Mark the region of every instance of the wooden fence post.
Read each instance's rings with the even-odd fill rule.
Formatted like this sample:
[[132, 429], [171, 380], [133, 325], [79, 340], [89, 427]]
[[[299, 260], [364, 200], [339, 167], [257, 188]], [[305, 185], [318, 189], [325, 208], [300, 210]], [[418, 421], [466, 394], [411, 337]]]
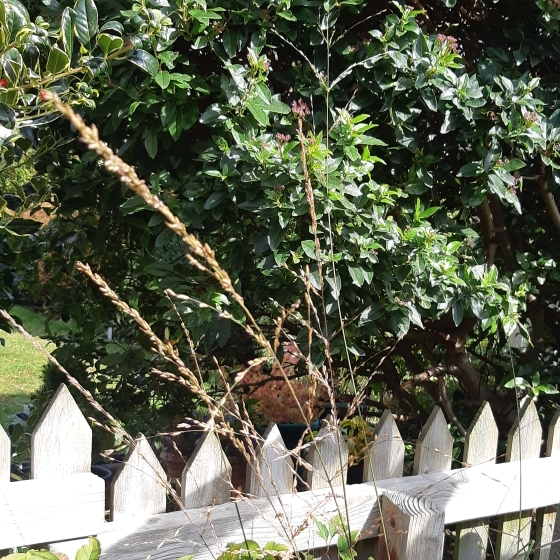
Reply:
[[308, 472], [307, 477], [307, 481], [311, 490], [323, 488], [341, 486], [346, 482], [346, 478], [348, 466], [348, 448], [338, 428], [333, 421], [332, 416], [328, 416], [318, 433], [315, 441], [311, 446], [309, 452], [308, 462], [311, 468]]
[[[489, 403], [484, 401], [467, 432], [463, 456], [463, 461], [467, 467], [495, 461], [498, 439], [498, 430]], [[488, 540], [488, 523], [478, 521], [465, 522], [457, 525], [453, 560], [485, 560]]]
[[207, 506], [217, 505], [229, 501], [230, 496], [232, 468], [222, 449], [219, 439], [213, 430], [204, 433], [199, 440], [182, 473], [181, 494], [181, 500], [187, 510]]
[[276, 424], [270, 423], [263, 437], [263, 441], [256, 451], [256, 457], [252, 457], [248, 465], [246, 490], [249, 495], [263, 497], [293, 493], [293, 463]]
[[453, 440], [448, 428], [446, 420], [440, 408], [435, 406], [425, 426], [421, 433], [416, 445], [413, 472], [414, 475], [435, 472], [439, 472], [450, 469], [452, 462]]
[[370, 441], [369, 452], [364, 461], [364, 469], [363, 482], [371, 482], [375, 476], [375, 481], [402, 477], [404, 464], [405, 446], [399, 430], [393, 417], [390, 411], [386, 409], [375, 427]]
[[[557, 514], [557, 506], [551, 506], [537, 510], [536, 543], [536, 549], [534, 553], [534, 560], [550, 560], [560, 558], [559, 550], [560, 546], [558, 543], [551, 544], [554, 540], [554, 531]], [[549, 427], [547, 440], [546, 453], [546, 457], [554, 457], [560, 455], [560, 410], [558, 410], [554, 416]]]
[[[373, 431], [369, 446], [369, 452], [364, 460], [363, 482], [370, 482], [402, 477], [404, 464], [405, 446], [396, 423], [390, 410], [385, 410]], [[379, 538], [360, 540], [357, 545], [358, 559], [378, 558], [380, 545], [379, 541], [384, 539], [383, 533]]]
[[444, 533], [444, 510], [424, 497], [410, 496], [401, 492], [390, 492], [382, 496], [382, 515], [386, 533], [385, 538], [380, 538], [378, 560], [441, 560], [443, 555]]
[[10, 482], [10, 473], [11, 451], [11, 441], [10, 439], [2, 427], [0, 425], [0, 483], [6, 482]]
[[[521, 410], [519, 423], [516, 421], [508, 436], [506, 451], [506, 461], [519, 461], [520, 476], [523, 476], [523, 460], [539, 458], [542, 430], [537, 411], [532, 400], [527, 399]], [[498, 530], [496, 544], [496, 551], [498, 560], [511, 560], [525, 557], [529, 545], [532, 516], [531, 510], [503, 515], [498, 518]]]
[[65, 540], [96, 533], [105, 525], [104, 514], [105, 493], [103, 480], [91, 473], [92, 431], [66, 386], [60, 385], [31, 435], [30, 457], [31, 467], [30, 480], [11, 482], [9, 476], [10, 466], [11, 442], [0, 427], [0, 467], [2, 482], [0, 486], [0, 548], [10, 546], [32, 545], [50, 540]]
[[143, 434], [139, 433], [136, 439], [136, 444], [128, 453], [123, 464], [118, 471], [112, 483], [111, 492], [111, 520], [115, 521], [135, 517], [143, 517], [154, 514], [166, 512], [166, 474]]
[[34, 479], [49, 478], [82, 473], [89, 473], [91, 469], [92, 431], [89, 425], [66, 386], [61, 384], [44, 413], [38, 422], [31, 436], [31, 469], [30, 478]]

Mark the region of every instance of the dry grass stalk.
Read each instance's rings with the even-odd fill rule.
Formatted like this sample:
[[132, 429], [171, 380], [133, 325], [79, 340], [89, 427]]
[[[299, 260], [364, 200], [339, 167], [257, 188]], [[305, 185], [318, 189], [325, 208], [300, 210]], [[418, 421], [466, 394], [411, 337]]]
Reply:
[[[205, 243], [200, 242], [196, 236], [188, 232], [179, 218], [157, 196], [152, 194], [145, 182], [139, 178], [134, 168], [126, 163], [111, 150], [105, 142], [101, 141], [95, 125], [87, 126], [81, 117], [75, 113], [71, 107], [61, 102], [56, 93], [46, 92], [45, 97], [53, 102], [55, 108], [70, 121], [80, 136], [80, 140], [86, 144], [89, 149], [94, 151], [101, 156], [108, 171], [118, 177], [120, 181], [165, 218], [166, 224], [182, 241], [188, 248], [190, 252], [186, 254], [186, 259], [200, 270], [205, 272], [215, 279], [226, 293], [238, 304], [245, 314], [248, 323], [245, 328], [255, 341], [273, 357], [285, 377], [285, 381], [290, 388], [293, 397], [300, 409], [301, 418], [306, 419], [307, 415], [299, 404], [287, 377], [270, 344], [262, 332], [258, 324], [245, 304], [243, 297], [236, 291], [228, 274], [220, 265], [216, 258], [213, 250]], [[111, 298], [114, 304], [126, 313], [127, 306], [113, 293], [116, 299]], [[183, 363], [180, 372], [189, 375]], [[164, 351], [166, 355], [172, 359], [168, 351]], [[134, 319], [138, 322], [137, 318], [131, 314]], [[171, 348], [173, 356], [176, 353]], [[87, 272], [85, 265], [83, 271]]]

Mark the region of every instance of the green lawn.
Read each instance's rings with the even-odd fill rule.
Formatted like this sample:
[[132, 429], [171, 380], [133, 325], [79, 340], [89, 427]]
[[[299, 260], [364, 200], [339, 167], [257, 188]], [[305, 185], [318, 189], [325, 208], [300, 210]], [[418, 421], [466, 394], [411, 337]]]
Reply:
[[[10, 419], [14, 414], [22, 409], [22, 405], [29, 403], [31, 394], [41, 387], [41, 371], [47, 360], [45, 356], [30, 343], [25, 337], [15, 332], [11, 334], [0, 332], [0, 338], [5, 338], [5, 346], [0, 345], [0, 424], [5, 428], [11, 423]], [[45, 348], [54, 348], [53, 344], [39, 337], [45, 336], [45, 318], [30, 309], [16, 306], [10, 312], [20, 319], [25, 329]], [[51, 322], [51, 330], [59, 334], [67, 331], [70, 327], [61, 321]]]

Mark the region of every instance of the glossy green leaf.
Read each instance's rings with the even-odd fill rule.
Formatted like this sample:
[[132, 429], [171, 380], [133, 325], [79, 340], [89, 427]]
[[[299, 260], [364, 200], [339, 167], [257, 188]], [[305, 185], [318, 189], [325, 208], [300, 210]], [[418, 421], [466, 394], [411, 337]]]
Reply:
[[313, 260], [317, 260], [316, 248], [315, 243], [313, 240], [304, 240], [306, 241], [302, 241], [301, 246], [303, 250], [303, 251], [307, 257]]
[[464, 165], [460, 168], [457, 174], [458, 177], [473, 177], [477, 175], [481, 172], [481, 168], [480, 163], [476, 162], [472, 162]]
[[67, 7], [64, 10], [61, 17], [61, 24], [62, 44], [65, 52], [71, 61], [73, 53], [74, 31], [76, 12], [71, 8]]
[[157, 75], [158, 69], [158, 63], [154, 56], [147, 52], [141, 49], [137, 49], [132, 52], [128, 58], [128, 60], [145, 71], [153, 76]]
[[504, 383], [504, 387], [508, 388], [521, 387], [521, 388], [526, 387], [531, 385], [527, 380], [522, 377], [516, 377]]
[[198, 106], [194, 100], [192, 100], [186, 105], [182, 106], [182, 126], [183, 130], [187, 130], [193, 126], [197, 121], [199, 114]]
[[175, 113], [174, 118], [170, 121], [168, 130], [173, 138], [176, 142], [179, 138], [183, 129], [183, 115], [182, 108], [178, 108]]
[[391, 326], [394, 332], [397, 336], [401, 336], [405, 335], [408, 331], [410, 327], [410, 318], [408, 314], [401, 311], [390, 312], [390, 320]]
[[101, 26], [100, 31], [103, 32], [112, 31], [117, 33], [121, 36], [124, 32], [124, 28], [121, 22], [117, 20], [111, 20], [106, 22]]
[[16, 114], [14, 110], [6, 104], [0, 103], [0, 125], [6, 128], [11, 129], [15, 128], [16, 120]]
[[156, 157], [158, 150], [158, 142], [157, 133], [153, 129], [149, 129], [147, 133], [145, 138], [144, 145], [149, 156], [153, 159]]
[[75, 24], [76, 34], [80, 43], [88, 49], [98, 31], [98, 11], [94, 0], [77, 0], [75, 7], [76, 16], [75, 19]]
[[521, 160], [515, 158], [511, 158], [513, 159], [508, 160], [503, 166], [504, 169], [509, 172], [515, 171], [522, 168], [526, 166], [526, 163]]
[[190, 16], [205, 25], [209, 25], [211, 20], [218, 20], [222, 17], [216, 12], [210, 10], [206, 11], [197, 9], [193, 9], [188, 12]]
[[272, 251], [276, 250], [282, 241], [286, 233], [286, 229], [281, 228], [279, 224], [275, 224], [269, 228], [268, 235], [268, 243]]
[[29, 13], [23, 4], [18, 0], [4, 0], [2, 7], [2, 23], [6, 44], [9, 44], [14, 42], [20, 30], [30, 23]]
[[331, 294], [334, 299], [337, 300], [339, 299], [342, 287], [342, 283], [340, 275], [336, 274], [334, 278], [329, 274], [326, 278], [327, 283], [330, 287]]
[[146, 204], [142, 198], [138, 195], [134, 195], [119, 206], [121, 210], [124, 214], [127, 214], [138, 211], [138, 210], [146, 208]]
[[453, 304], [452, 309], [452, 314], [453, 320], [455, 324], [457, 327], [461, 324], [463, 317], [463, 307], [461, 302], [459, 301], [458, 301]]
[[174, 103], [165, 103], [161, 109], [160, 118], [163, 126], [165, 130], [168, 130], [170, 125], [175, 119], [177, 109]]
[[211, 194], [204, 205], [204, 209], [210, 210], [219, 205], [227, 196], [227, 192], [221, 191], [216, 191]]
[[361, 267], [358, 265], [354, 265], [348, 264], [348, 270], [352, 279], [353, 284], [357, 285], [359, 288], [363, 285], [365, 281], [365, 277]]
[[268, 109], [271, 112], [281, 114], [289, 114], [291, 111], [290, 107], [279, 100], [278, 100], [273, 97], [270, 102]]
[[269, 104], [265, 102], [259, 97], [254, 97], [246, 102], [246, 106], [249, 111], [257, 121], [261, 125], [265, 127], [269, 125], [269, 119], [267, 113], [264, 111], [269, 108]]
[[62, 72], [68, 68], [70, 60], [67, 54], [55, 45], [51, 50], [48, 58], [46, 68], [49, 73], [54, 76]]
[[420, 90], [422, 98], [426, 105], [431, 111], [436, 112], [437, 110], [437, 100], [435, 94], [428, 85]]
[[14, 47], [6, 51], [1, 58], [2, 62], [2, 67], [4, 72], [4, 76], [10, 85], [17, 85], [18, 83], [23, 66], [23, 59], [18, 49]]
[[170, 82], [170, 73], [167, 71], [161, 71], [156, 74], [155, 79], [156, 83], [163, 89], [165, 89], [169, 86]]
[[222, 40], [225, 52], [229, 57], [233, 57], [237, 51], [237, 33], [228, 28], [224, 32], [222, 36]]
[[105, 55], [107, 55], [123, 47], [123, 39], [115, 36], [104, 33], [100, 33], [97, 38], [97, 42], [100, 47]]
[[419, 212], [418, 217], [421, 219], [425, 219], [431, 216], [437, 212], [440, 208], [441, 207], [431, 207]]

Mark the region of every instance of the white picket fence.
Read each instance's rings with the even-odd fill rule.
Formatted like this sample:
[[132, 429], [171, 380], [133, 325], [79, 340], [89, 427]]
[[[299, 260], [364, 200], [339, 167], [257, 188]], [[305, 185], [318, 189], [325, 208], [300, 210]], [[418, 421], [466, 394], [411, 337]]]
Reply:
[[346, 519], [351, 530], [358, 530], [359, 559], [374, 556], [376, 560], [433, 560], [442, 559], [445, 525], [456, 525], [454, 558], [460, 560], [485, 559], [489, 532], [488, 517], [498, 516], [494, 558], [501, 560], [524, 558], [530, 546], [534, 509], [536, 513], [535, 559], [546, 560], [560, 557], [553, 539], [557, 505], [560, 501], [560, 413], [556, 414], [548, 432], [545, 457], [540, 458], [542, 431], [536, 408], [530, 400], [525, 403], [519, 421], [509, 433], [505, 463], [495, 464], [498, 433], [489, 405], [483, 404], [467, 434], [463, 461], [466, 466], [452, 470], [452, 438], [441, 410], [435, 407], [416, 444], [413, 476], [403, 477], [405, 447], [392, 415], [386, 411], [375, 428], [361, 484], [345, 486], [347, 453], [339, 433], [330, 424], [323, 427], [307, 458], [313, 467], [308, 476], [310, 491], [294, 492], [294, 466], [276, 425], [270, 424], [258, 453], [249, 466], [245, 498], [231, 500], [231, 467], [214, 432], [204, 433], [183, 472], [181, 498], [186, 510], [166, 514], [166, 475], [146, 439], [141, 434], [113, 481], [110, 501], [111, 521], [105, 522], [104, 481], [90, 472], [92, 431], [67, 389], [62, 384], [31, 436], [31, 480], [10, 482], [11, 442], [0, 427], [0, 548], [51, 542], [54, 549], [72, 554], [85, 536], [98, 536], [106, 560], [175, 560], [191, 553], [199, 560], [212, 560], [229, 544], [251, 539], [263, 545], [269, 541], [291, 544], [301, 551], [318, 549], [326, 545], [318, 536], [314, 519], [326, 523], [339, 513]]

